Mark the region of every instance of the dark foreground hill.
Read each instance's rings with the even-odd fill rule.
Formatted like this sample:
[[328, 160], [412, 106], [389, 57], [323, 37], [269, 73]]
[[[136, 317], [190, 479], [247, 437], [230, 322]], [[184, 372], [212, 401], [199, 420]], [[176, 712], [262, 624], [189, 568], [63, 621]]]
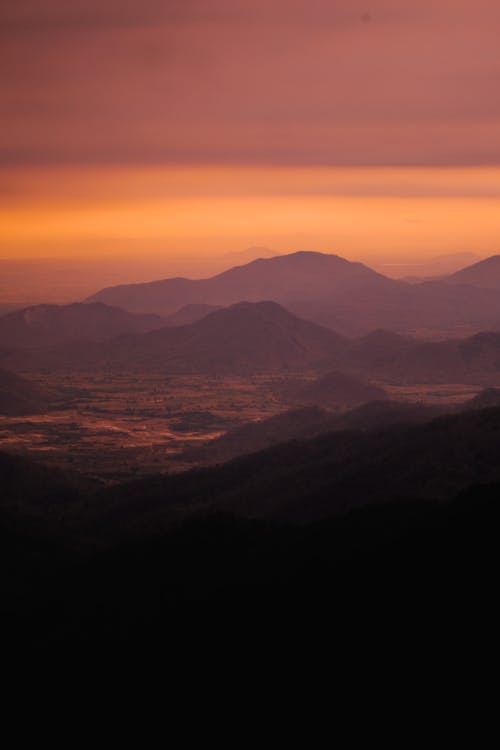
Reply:
[[[59, 475], [52, 475], [0, 455], [0, 478], [22, 476], [9, 484], [0, 504], [0, 552], [3, 572], [0, 584], [0, 611], [3, 637], [16, 659], [44, 651], [54, 667], [56, 659], [119, 657], [130, 668], [131, 658], [168, 660], [170, 673], [178, 658], [185, 670], [188, 663], [212, 654], [219, 670], [224, 655], [241, 663], [240, 648], [247, 656], [280, 652], [310, 659], [312, 650], [319, 649], [318, 657], [351, 643], [359, 656], [384, 645], [384, 664], [386, 668], [389, 643], [410, 642], [413, 650], [428, 640], [439, 643], [441, 656], [452, 632], [461, 640], [474, 637], [474, 653], [497, 629], [496, 580], [498, 566], [499, 484], [473, 488], [446, 503], [412, 498], [411, 491], [397, 502], [383, 501], [347, 514], [302, 526], [223, 515], [202, 516], [174, 529], [150, 531], [140, 523], [141, 507], [136, 505], [134, 535], [119, 543], [121, 517], [108, 518], [106, 548], [82, 546], [82, 536], [60, 519], [69, 493], [78, 491]], [[74, 517], [85, 508], [84, 500], [75, 493], [72, 504]], [[42, 511], [53, 520], [49, 530], [42, 522]], [[44, 500], [37, 509], [37, 497]]]
[[45, 412], [50, 405], [56, 401], [56, 394], [31, 382], [17, 374], [0, 369], [0, 414], [10, 416], [18, 416]]
[[72, 340], [102, 341], [124, 333], [139, 333], [159, 328], [164, 322], [156, 315], [135, 315], [123, 310], [100, 303], [88, 304], [74, 303], [66, 305], [38, 305], [15, 311], [0, 317], [0, 346], [9, 347], [44, 347]]
[[96, 293], [90, 300], [117, 306], [135, 312], [170, 315], [184, 306], [228, 306], [244, 300], [256, 302], [267, 300], [278, 302], [298, 316], [328, 327], [344, 335], [357, 336], [378, 328], [385, 328], [401, 332], [442, 331], [475, 331], [500, 328], [500, 300], [494, 289], [479, 289], [469, 284], [453, 284], [440, 281], [412, 284], [388, 278], [360, 263], [353, 263], [338, 256], [312, 252], [299, 252], [276, 257], [256, 260], [207, 279], [197, 280], [178, 278], [108, 288]]

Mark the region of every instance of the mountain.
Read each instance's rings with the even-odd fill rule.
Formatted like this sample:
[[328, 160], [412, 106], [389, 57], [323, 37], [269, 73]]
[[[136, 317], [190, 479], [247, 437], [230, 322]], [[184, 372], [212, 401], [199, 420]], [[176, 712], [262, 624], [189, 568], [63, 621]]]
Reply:
[[187, 305], [229, 306], [243, 300], [254, 301], [272, 300], [284, 306], [296, 315], [332, 329], [345, 335], [360, 335], [378, 328], [386, 328], [401, 332], [421, 333], [427, 330], [476, 332], [482, 329], [500, 327], [500, 300], [494, 290], [482, 290], [469, 286], [451, 284], [439, 281], [414, 284], [388, 278], [360, 263], [350, 262], [338, 256], [312, 252], [298, 252], [271, 258], [262, 258], [231, 269], [207, 279], [195, 280], [176, 278], [138, 284], [110, 287], [95, 294], [89, 301], [99, 301], [135, 312], [169, 315]]
[[26, 379], [16, 374], [0, 369], [0, 414], [10, 416], [18, 416], [45, 412], [50, 404], [55, 401], [55, 395], [48, 390], [40, 387]]
[[384, 291], [400, 288], [400, 283], [389, 279], [359, 263], [352, 263], [338, 256], [312, 252], [298, 252], [293, 254], [255, 260], [245, 265], [235, 267], [207, 279], [193, 280], [182, 278], [169, 279], [142, 284], [124, 285], [102, 290], [89, 299], [119, 306], [135, 312], [155, 312], [162, 315], [171, 314], [186, 304], [203, 304], [226, 306], [242, 301], [258, 301], [273, 300], [283, 304], [317, 299], [330, 300], [333, 294], [346, 301], [354, 290], [367, 293], [377, 291], [380, 298]]
[[346, 340], [332, 331], [296, 317], [274, 302], [247, 303], [243, 302], [214, 312], [190, 325], [173, 328], [168, 327], [142, 334], [117, 337], [105, 343], [87, 342], [71, 342], [55, 347], [27, 352], [14, 352], [7, 360], [11, 366], [29, 369], [45, 368], [94, 369], [125, 367], [129, 370], [159, 370], [169, 373], [226, 373], [247, 374], [272, 371], [301, 370], [335, 364], [337, 357], [343, 357], [347, 346]]
[[285, 389], [284, 396], [286, 401], [307, 406], [317, 406], [332, 409], [347, 409], [371, 401], [382, 400], [388, 396], [383, 388], [372, 384], [358, 377], [341, 372], [335, 371], [327, 373], [319, 378], [294, 387], [293, 383]]
[[471, 265], [445, 277], [443, 281], [449, 284], [469, 285], [485, 289], [489, 289], [500, 290], [500, 255], [494, 255]]
[[100, 303], [85, 304], [80, 302], [66, 305], [38, 305], [15, 311], [0, 317], [0, 346], [9, 347], [36, 347], [49, 346], [66, 341], [79, 339], [84, 340], [100, 341], [126, 333], [139, 333], [161, 327], [163, 321], [156, 315], [136, 315], [126, 311]]

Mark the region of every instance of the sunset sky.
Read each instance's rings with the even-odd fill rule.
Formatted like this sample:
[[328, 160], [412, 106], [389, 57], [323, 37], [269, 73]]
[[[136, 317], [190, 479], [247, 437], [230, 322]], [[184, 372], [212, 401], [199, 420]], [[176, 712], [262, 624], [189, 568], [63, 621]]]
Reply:
[[190, 258], [219, 256], [256, 245], [282, 251], [308, 249], [335, 252], [350, 258], [413, 258], [465, 251], [486, 255], [500, 251], [500, 5], [497, 0], [75, 0], [2, 0], [0, 7], [0, 163], [0, 259], [43, 258]]

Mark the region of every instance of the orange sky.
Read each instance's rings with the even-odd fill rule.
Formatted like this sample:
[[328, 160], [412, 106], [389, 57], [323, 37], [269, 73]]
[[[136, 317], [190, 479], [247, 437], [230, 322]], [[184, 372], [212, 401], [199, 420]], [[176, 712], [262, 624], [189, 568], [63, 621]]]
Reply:
[[5, 179], [4, 197], [0, 211], [0, 247], [3, 258], [120, 255], [192, 254], [203, 256], [228, 252], [254, 245], [266, 245], [278, 250], [315, 249], [364, 258], [419, 254], [430, 256], [445, 252], [468, 251], [489, 254], [500, 251], [500, 168], [293, 168], [289, 167], [79, 168], [13, 169]]
[[500, 4], [494, 0], [228, 0], [76, 0], [70, 4], [62, 0], [3, 0], [0, 9], [0, 116], [0, 258], [210, 256], [261, 244], [278, 250], [317, 249], [357, 258], [428, 256], [461, 250], [485, 255], [500, 251]]

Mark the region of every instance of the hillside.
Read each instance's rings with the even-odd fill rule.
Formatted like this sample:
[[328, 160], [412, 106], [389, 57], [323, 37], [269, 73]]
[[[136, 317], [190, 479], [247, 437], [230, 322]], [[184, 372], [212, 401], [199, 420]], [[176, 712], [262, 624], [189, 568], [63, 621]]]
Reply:
[[381, 400], [388, 397], [384, 389], [358, 377], [341, 372], [335, 371], [327, 373], [319, 378], [297, 386], [291, 385], [284, 390], [284, 397], [287, 402], [308, 406], [316, 406], [331, 409], [347, 409], [371, 401]]
[[126, 367], [130, 370], [161, 370], [167, 373], [229, 373], [248, 374], [258, 372], [297, 370], [318, 366], [344, 355], [346, 341], [333, 332], [307, 321], [300, 320], [274, 302], [242, 303], [219, 310], [190, 325], [173, 328], [168, 327], [140, 335], [118, 337], [104, 344], [77, 342], [35, 352], [16, 352], [7, 359], [11, 365], [28, 369], [41, 367], [48, 368], [93, 369]]
[[40, 387], [26, 379], [16, 374], [0, 369], [0, 414], [8, 416], [20, 416], [45, 412], [50, 404], [55, 401], [55, 395], [49, 391]]
[[484, 289], [492, 289], [496, 290], [500, 289], [500, 255], [494, 255], [471, 265], [445, 277], [442, 280], [449, 284], [462, 285], [470, 285]]
[[218, 306], [202, 304], [190, 304], [183, 307], [176, 312], [164, 318], [164, 324], [173, 327], [188, 325], [198, 321], [220, 308]]
[[139, 333], [159, 328], [164, 322], [156, 315], [135, 315], [123, 310], [100, 303], [84, 304], [80, 302], [66, 305], [38, 305], [13, 312], [0, 317], [0, 346], [9, 347], [38, 347], [49, 346], [72, 340], [82, 340], [101, 341], [126, 333]]
[[[0, 536], [3, 570], [0, 586], [0, 608], [4, 637], [17, 654], [20, 650], [29, 657], [43, 651], [53, 665], [78, 645], [79, 655], [92, 659], [112, 656], [156, 660], [166, 653], [170, 670], [179, 656], [181, 669], [185, 672], [187, 651], [198, 660], [216, 647], [217, 665], [243, 639], [262, 656], [271, 641], [273, 654], [286, 633], [286, 643], [306, 640], [309, 660], [311, 643], [322, 650], [332, 646], [332, 638], [360, 646], [369, 619], [371, 636], [393, 635], [394, 626], [414, 629], [420, 641], [430, 621], [460, 634], [464, 608], [473, 612], [481, 642], [487, 638], [486, 622], [496, 631], [494, 591], [498, 566], [498, 485], [474, 487], [445, 503], [407, 497], [391, 503], [386, 500], [341, 516], [305, 525], [244, 518], [226, 514], [204, 515], [171, 529], [146, 522], [154, 507], [150, 484], [142, 487], [144, 499], [133, 505], [131, 488], [117, 488], [104, 510], [99, 498], [62, 475], [0, 452], [0, 479], [3, 490], [0, 505]], [[101, 523], [86, 524], [85, 516], [92, 508], [101, 514]], [[227, 467], [208, 473], [220, 476], [215, 495], [222, 491]], [[467, 620], [463, 637], [471, 637], [471, 623]], [[119, 511], [121, 503], [126, 509], [124, 528]], [[92, 543], [99, 526], [101, 545]]]
[[385, 400], [371, 402], [341, 414], [336, 414], [318, 407], [307, 407], [286, 411], [270, 418], [241, 425], [210, 441], [203, 446], [192, 450], [182, 456], [183, 460], [190, 460], [207, 464], [221, 463], [237, 457], [266, 449], [274, 445], [291, 441], [309, 439], [326, 433], [350, 430], [379, 430], [398, 425], [414, 424], [429, 421], [442, 413], [442, 409], [438, 407]]

